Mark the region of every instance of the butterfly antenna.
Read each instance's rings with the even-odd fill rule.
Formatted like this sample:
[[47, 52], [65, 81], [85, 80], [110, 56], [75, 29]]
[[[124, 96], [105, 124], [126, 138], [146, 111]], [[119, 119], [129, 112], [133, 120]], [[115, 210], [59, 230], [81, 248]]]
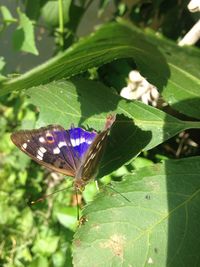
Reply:
[[107, 185], [105, 186], [112, 190], [116, 193], [117, 193], [126, 200], [126, 201], [131, 202], [130, 200], [121, 193], [112, 187], [112, 186]]
[[69, 186], [64, 188], [63, 188], [52, 193], [45, 195], [40, 198], [36, 199], [38, 200], [32, 201], [30, 203], [31, 205], [35, 205], [37, 203], [42, 202], [49, 197], [50, 197], [55, 194], [57, 194], [59, 192], [63, 191], [72, 187], [73, 186]]

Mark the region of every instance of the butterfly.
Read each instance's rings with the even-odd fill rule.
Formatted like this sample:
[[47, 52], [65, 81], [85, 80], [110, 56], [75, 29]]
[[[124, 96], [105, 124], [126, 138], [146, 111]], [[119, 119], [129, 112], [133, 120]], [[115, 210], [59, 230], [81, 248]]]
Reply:
[[76, 128], [72, 125], [70, 129], [66, 130], [59, 125], [51, 125], [37, 129], [31, 130], [23, 130], [12, 133], [11, 138], [12, 142], [20, 149], [35, 161], [51, 170], [70, 176], [74, 177], [74, 185], [76, 189], [82, 191], [87, 183], [97, 175], [101, 159], [104, 152], [111, 127], [115, 121], [115, 115], [108, 115], [106, 119], [105, 127], [99, 134], [94, 131], [87, 131], [82, 128]]

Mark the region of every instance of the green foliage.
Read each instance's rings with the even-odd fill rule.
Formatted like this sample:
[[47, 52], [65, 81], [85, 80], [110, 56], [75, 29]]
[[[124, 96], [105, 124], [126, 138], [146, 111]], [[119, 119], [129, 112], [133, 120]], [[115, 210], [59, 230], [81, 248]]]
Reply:
[[118, 58], [125, 58], [130, 57], [134, 59], [143, 74], [158, 86], [163, 87], [166, 83], [169, 73], [169, 69], [162, 54], [157, 49], [144, 39], [144, 35], [131, 27], [131, 28], [125, 23], [110, 23], [103, 26], [90, 36], [82, 39], [68, 50], [58, 56], [53, 58], [36, 68], [15, 79], [5, 81], [2, 85], [1, 95], [9, 91], [16, 90], [20, 90], [24, 89], [54, 80], [58, 80], [64, 77], [66, 78], [86, 71], [90, 68], [97, 67]]
[[3, 24], [4, 22], [5, 26], [8, 26], [12, 23], [16, 21], [14, 17], [12, 15], [9, 10], [6, 6], [1, 6], [1, 12], [3, 20]]
[[[8, 267], [41, 266], [59, 267], [70, 266], [148, 266], [152, 264], [156, 266], [199, 266], [199, 242], [197, 236], [200, 229], [199, 220], [199, 191], [200, 183], [198, 178], [199, 168], [199, 116], [200, 53], [198, 47], [179, 47], [174, 41], [166, 39], [161, 33], [174, 39], [180, 38], [196, 18], [192, 15], [182, 16], [187, 13], [184, 1], [152, 1], [135, 1], [131, 4], [126, 1], [113, 1], [112, 12], [105, 23], [94, 30], [86, 37], [78, 38], [77, 33], [83, 19], [88, 20], [88, 13], [94, 1], [69, 1], [27, 0], [20, 3], [16, 13], [7, 6], [0, 6], [1, 22], [0, 30], [2, 34], [12, 29], [11, 33], [15, 47], [22, 56], [24, 52], [40, 57], [41, 53], [38, 45], [42, 30], [53, 39], [55, 45], [54, 56], [43, 63], [27, 72], [14, 77], [19, 68], [9, 74], [7, 68], [7, 55], [1, 55], [0, 60], [0, 230], [0, 266]], [[117, 119], [112, 129], [107, 148], [98, 174], [100, 193], [93, 182], [89, 183], [81, 196], [76, 196], [73, 189], [73, 180], [48, 171], [33, 162], [11, 143], [10, 134], [19, 128], [30, 129], [57, 123], [68, 129], [72, 124], [99, 131], [104, 127], [106, 115], [110, 113], [117, 114]], [[157, 87], [167, 107], [154, 107], [146, 105], [139, 101], [132, 101], [121, 98], [119, 94], [121, 88], [126, 85], [128, 74], [131, 69], [137, 69], [150, 82]], [[91, 11], [103, 17], [111, 4], [110, 0], [98, 1], [98, 10]], [[27, 204], [57, 190], [62, 191], [33, 206]], [[77, 198], [81, 209], [81, 220], [77, 223]], [[151, 25], [151, 29], [140, 29]], [[123, 15], [130, 19], [125, 21]], [[159, 30], [159, 34], [152, 30]], [[133, 21], [138, 27], [133, 26]]]
[[[58, 27], [59, 25], [59, 5], [58, 1], [48, 1], [43, 7], [41, 13], [42, 11], [42, 17], [48, 25], [52, 26], [53, 27]], [[71, 3], [73, 1], [68, 1], [64, 0], [62, 4], [63, 4], [63, 10], [65, 10], [65, 11], [63, 15], [63, 20], [64, 24], [68, 22], [69, 22], [70, 18], [69, 19], [69, 14]]]
[[[76, 233], [73, 244], [74, 246], [74, 266], [94, 266], [94, 259], [101, 266], [130, 266], [134, 263], [137, 266], [148, 266], [150, 263], [156, 266], [180, 266], [182, 261], [186, 266], [190, 266], [191, 262], [198, 262], [198, 256], [200, 245], [198, 238], [194, 238], [194, 229], [199, 229], [200, 224], [198, 219], [200, 215], [199, 207], [200, 203], [199, 192], [199, 177], [200, 165], [199, 163], [200, 157], [177, 160], [168, 160], [161, 164], [157, 164], [153, 166], [140, 169], [133, 174], [124, 175], [123, 181], [113, 183], [116, 193], [109, 189], [107, 189], [96, 198], [93, 203], [85, 207], [83, 215], [87, 221]], [[194, 257], [194, 261], [191, 258], [191, 252], [188, 248], [188, 244], [193, 244], [192, 249]]]
[[31, 53], [35, 55], [39, 55], [35, 44], [34, 33], [34, 29], [32, 21], [27, 17], [25, 13], [24, 13], [18, 8], [17, 12], [18, 14], [18, 18], [14, 18], [11, 13], [6, 6], [1, 6], [0, 9], [2, 15], [3, 25], [2, 29], [6, 30], [5, 29], [12, 24], [16, 24], [17, 23], [18, 25], [14, 32], [13, 37], [13, 45], [16, 50], [23, 51]]
[[19, 20], [18, 21], [19, 25], [14, 34], [13, 39], [14, 48], [17, 50], [28, 52], [29, 52], [33, 54], [38, 55], [38, 51], [35, 45], [34, 34], [33, 29], [33, 25], [32, 23], [27, 16], [18, 9]]
[[[200, 113], [198, 107], [200, 105], [199, 98], [199, 73], [200, 63], [198, 59], [200, 55], [198, 50], [186, 48], [181, 48], [174, 44], [164, 39], [151, 34], [145, 35], [137, 29], [132, 27], [130, 28], [126, 23], [123, 22], [119, 23], [111, 23], [101, 28], [94, 34], [90, 37], [84, 39], [79, 43], [59, 56], [34, 69], [18, 78], [11, 80], [4, 81], [1, 93], [2, 94], [8, 91], [26, 88], [37, 85], [41, 83], [46, 83], [50, 80], [57, 80], [61, 78], [66, 77], [85, 71], [89, 68], [93, 67], [97, 67], [114, 59], [124, 57], [132, 57], [143, 75], [148, 78], [148, 80], [159, 88], [167, 102], [171, 104], [174, 108], [189, 116], [200, 118]], [[157, 45], [157, 47], [150, 44], [147, 40]], [[110, 37], [112, 41], [107, 41]], [[189, 110], [188, 106], [193, 106]], [[191, 64], [195, 67], [191, 68]]]
[[99, 175], [102, 176], [109, 173], [119, 167], [123, 164], [130, 160], [143, 150], [148, 150], [154, 147], [184, 130], [193, 127], [200, 127], [200, 123], [190, 122], [183, 122], [165, 113], [160, 110], [146, 105], [140, 102], [128, 102], [120, 97], [114, 92], [100, 83], [95, 81], [89, 81], [80, 79], [73, 82], [63, 81], [48, 83], [48, 85], [43, 85], [27, 90], [27, 94], [31, 97], [30, 101], [40, 108], [40, 114], [38, 122], [38, 126], [42, 126], [56, 122], [62, 125], [66, 128], [70, 127], [71, 121], [77, 125], [87, 125], [91, 128], [99, 130], [103, 128], [105, 121], [106, 114], [111, 112], [118, 114], [117, 121], [114, 126], [111, 137]]
[[155, 45], [159, 47], [160, 51], [164, 54], [170, 71], [170, 78], [166, 86], [162, 90], [162, 95], [167, 102], [175, 109], [184, 114], [198, 119], [200, 118], [200, 108], [199, 110], [200, 100], [199, 84], [200, 74], [199, 70], [200, 68], [200, 50], [193, 47], [187, 47], [181, 48], [172, 42], [161, 37], [155, 39], [155, 34], [151, 31], [148, 30], [146, 36], [149, 41]]

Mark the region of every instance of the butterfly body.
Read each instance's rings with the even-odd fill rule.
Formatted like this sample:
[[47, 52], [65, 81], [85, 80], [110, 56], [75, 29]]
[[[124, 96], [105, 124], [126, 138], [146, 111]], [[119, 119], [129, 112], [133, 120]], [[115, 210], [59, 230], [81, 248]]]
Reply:
[[75, 181], [74, 182], [75, 188], [82, 190], [87, 182], [96, 176], [102, 156], [104, 152], [110, 129], [115, 120], [115, 116], [110, 114], [107, 118], [104, 130], [99, 133], [86, 131], [82, 128], [74, 128], [72, 125], [71, 129], [67, 130], [58, 125], [51, 125], [35, 130], [24, 130], [13, 133], [11, 136], [13, 143], [25, 153], [38, 163], [54, 171], [70, 176], [74, 177]]

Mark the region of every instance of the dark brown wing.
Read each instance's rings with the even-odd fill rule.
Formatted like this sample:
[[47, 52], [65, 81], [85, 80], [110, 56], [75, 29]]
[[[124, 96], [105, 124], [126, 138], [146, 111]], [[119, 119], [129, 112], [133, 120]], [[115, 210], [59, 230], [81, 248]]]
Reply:
[[16, 132], [11, 135], [11, 139], [16, 146], [29, 156], [35, 161], [44, 166], [50, 169], [69, 176], [74, 176], [75, 172], [78, 167], [80, 163], [78, 158], [76, 158], [73, 149], [70, 139], [68, 131], [65, 131], [65, 129], [58, 125], [51, 125], [35, 130], [24, 130]]
[[104, 130], [99, 134], [96, 136], [89, 149], [84, 157], [80, 166], [78, 170], [77, 171], [75, 178], [75, 186], [78, 188], [84, 187], [84, 186], [90, 179], [94, 178], [97, 174], [102, 157], [105, 150], [108, 137], [110, 129], [113, 124], [115, 120], [115, 116], [110, 114], [107, 118]]

